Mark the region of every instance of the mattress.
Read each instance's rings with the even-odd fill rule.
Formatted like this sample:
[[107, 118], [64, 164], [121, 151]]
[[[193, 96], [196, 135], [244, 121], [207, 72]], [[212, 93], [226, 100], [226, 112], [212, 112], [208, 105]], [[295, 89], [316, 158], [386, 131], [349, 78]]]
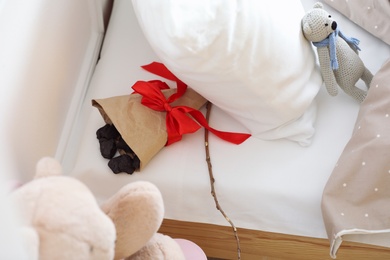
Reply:
[[[345, 146], [351, 137], [359, 110], [359, 104], [341, 91], [337, 97], [330, 97], [323, 86], [316, 97], [317, 109], [316, 131], [310, 146], [304, 147], [287, 140], [264, 141], [257, 138], [251, 138], [239, 145], [232, 144], [210, 135], [209, 144], [215, 180], [215, 187], [220, 205], [237, 227], [318, 238], [327, 238], [321, 208], [321, 201], [324, 188]], [[204, 133], [202, 129], [190, 135], [185, 135], [181, 141], [165, 147], [140, 171], [132, 174], [113, 174], [107, 165], [108, 161], [100, 155], [96, 131], [105, 124], [96, 107], [92, 107], [91, 100], [130, 94], [132, 85], [139, 80], [163, 79], [144, 70], [140, 67], [154, 61], [161, 62], [145, 38], [136, 17], [130, 0], [116, 0], [113, 9], [98, 63], [94, 72], [71, 135], [67, 141], [66, 150], [61, 155], [66, 172], [84, 182], [92, 191], [100, 201], [107, 199], [125, 184], [139, 180], [146, 180], [156, 184], [161, 191], [165, 202], [165, 218], [177, 220], [216, 224], [228, 226], [229, 224], [216, 208], [210, 190], [209, 174], [205, 158]], [[374, 75], [390, 55], [390, 47], [330, 7], [325, 6], [349, 34], [360, 39], [361, 58]], [[215, 105], [211, 111], [210, 124], [215, 128], [227, 131], [245, 132], [245, 128]], [[305, 9], [311, 8], [316, 1], [301, 0]], [[383, 239], [377, 240], [373, 237], [368, 243], [383, 244]], [[200, 110], [205, 113], [205, 107]]]

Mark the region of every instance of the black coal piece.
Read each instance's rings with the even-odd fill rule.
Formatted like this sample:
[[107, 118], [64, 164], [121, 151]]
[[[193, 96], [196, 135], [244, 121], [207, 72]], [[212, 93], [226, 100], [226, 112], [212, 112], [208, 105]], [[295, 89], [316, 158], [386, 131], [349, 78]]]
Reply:
[[113, 158], [117, 151], [116, 143], [114, 139], [101, 139], [99, 140], [100, 148], [100, 152], [103, 157], [107, 159], [109, 159]]
[[108, 163], [108, 165], [110, 168], [115, 174], [123, 172], [130, 174], [132, 174], [135, 170], [135, 168], [133, 166], [133, 160], [129, 155], [125, 154], [124, 154], [117, 157], [111, 159]]
[[96, 133], [97, 139], [118, 139], [118, 138], [120, 135], [116, 128], [113, 124], [106, 124], [106, 125], [98, 129]]

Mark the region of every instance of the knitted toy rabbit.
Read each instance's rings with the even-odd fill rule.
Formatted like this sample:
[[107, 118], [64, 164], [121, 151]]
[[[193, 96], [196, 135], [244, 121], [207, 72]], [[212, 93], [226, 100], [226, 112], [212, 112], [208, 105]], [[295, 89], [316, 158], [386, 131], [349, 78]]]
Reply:
[[323, 5], [319, 2], [314, 5], [313, 9], [306, 13], [302, 20], [302, 28], [305, 38], [310, 41], [316, 46], [322, 75], [327, 90], [330, 95], [335, 96], [338, 94], [337, 84], [349, 95], [361, 103], [367, 95], [367, 91], [361, 89], [355, 86], [355, 85], [360, 78], [365, 82], [368, 90], [373, 76], [371, 72], [367, 69], [358, 55], [359, 47], [357, 46], [360, 40], [346, 37], [338, 28], [337, 24], [327, 12], [323, 9]]

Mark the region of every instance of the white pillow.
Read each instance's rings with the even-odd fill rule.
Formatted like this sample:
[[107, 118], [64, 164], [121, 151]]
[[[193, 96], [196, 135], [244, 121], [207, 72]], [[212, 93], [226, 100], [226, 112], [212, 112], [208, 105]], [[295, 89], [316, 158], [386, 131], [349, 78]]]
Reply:
[[268, 140], [272, 139], [287, 138], [305, 145], [309, 144], [314, 131], [313, 125], [316, 115], [316, 107], [313, 101], [322, 83], [321, 76], [315, 64], [315, 56], [310, 43], [305, 40], [301, 31], [301, 19], [305, 13], [299, 0], [272, 0], [267, 1], [249, 0], [132, 0], [134, 9], [141, 27], [147, 39], [159, 58], [175, 75], [207, 99], [242, 123], [254, 137]]

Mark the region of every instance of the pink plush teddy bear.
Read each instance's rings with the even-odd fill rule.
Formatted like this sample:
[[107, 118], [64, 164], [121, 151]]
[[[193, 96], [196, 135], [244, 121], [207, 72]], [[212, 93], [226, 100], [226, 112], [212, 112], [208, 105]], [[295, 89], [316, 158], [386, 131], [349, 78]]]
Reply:
[[21, 219], [21, 227], [19, 231], [24, 239], [26, 250], [31, 259], [51, 259], [62, 260], [76, 259], [80, 260], [93, 259], [125, 259], [129, 260], [142, 259], [155, 259], [184, 260], [185, 256], [178, 243], [170, 237], [157, 233], [163, 219], [164, 209], [162, 197], [158, 189], [152, 184], [148, 182], [134, 182], [126, 185], [109, 199], [99, 206], [91, 191], [81, 182], [74, 178], [61, 175], [62, 168], [58, 162], [50, 158], [43, 158], [38, 162], [35, 179], [23, 185], [12, 192], [11, 197], [16, 206]]

